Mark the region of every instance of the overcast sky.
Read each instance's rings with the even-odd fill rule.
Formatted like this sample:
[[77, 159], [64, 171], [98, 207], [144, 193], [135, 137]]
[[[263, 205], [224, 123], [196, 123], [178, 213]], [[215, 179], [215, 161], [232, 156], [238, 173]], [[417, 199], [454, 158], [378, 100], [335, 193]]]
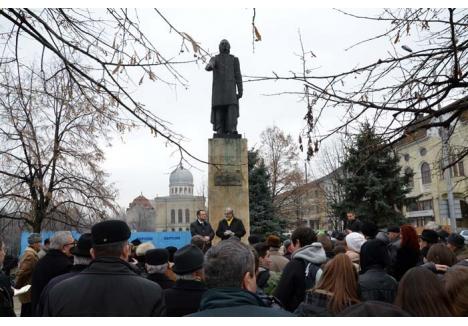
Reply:
[[[301, 71], [299, 32], [306, 52], [312, 51], [316, 57], [309, 57], [307, 69], [314, 69], [314, 75], [335, 73], [351, 69], [356, 66], [375, 62], [380, 58], [387, 56], [387, 51], [392, 50], [392, 42], [385, 38], [345, 51], [357, 42], [387, 31], [388, 23], [356, 19], [332, 9], [303, 8], [295, 9], [280, 8], [276, 9], [257, 8], [255, 23], [262, 37], [261, 41], [252, 46], [252, 8], [212, 8], [206, 7], [202, 9], [159, 9], [175, 28], [188, 34], [210, 52], [217, 55], [220, 39], [227, 39], [231, 44], [231, 53], [239, 58], [242, 76], [272, 76], [273, 72], [284, 76], [291, 75], [290, 71]], [[136, 84], [128, 86], [134, 98], [145, 104], [146, 108], [160, 118], [170, 122], [172, 130], [183, 135], [188, 140], [183, 144], [194, 156], [207, 161], [208, 140], [213, 133], [210, 121], [212, 73], [204, 71], [205, 63], [177, 65], [178, 70], [186, 79], [188, 87], [169, 86], [159, 81], [152, 82], [146, 76], [142, 85], [137, 85], [141, 77], [141, 70], [128, 71]], [[119, 192], [117, 203], [124, 208], [141, 193], [149, 198], [168, 195], [169, 173], [176, 168], [180, 158], [177, 148], [165, 144], [161, 138], [155, 138], [148, 128], [141, 128], [122, 135], [114, 135], [111, 147], [104, 147], [106, 158], [103, 167]], [[237, 129], [248, 141], [249, 148], [259, 147], [260, 133], [268, 127], [275, 125], [296, 139], [305, 125], [303, 118], [306, 113], [306, 104], [296, 95], [271, 95], [281, 92], [300, 92], [304, 88], [300, 83], [270, 82], [244, 82], [244, 95], [240, 102], [240, 116]], [[189, 51], [180, 54], [181, 38], [151, 9], [139, 9], [138, 13], [141, 29], [165, 57], [180, 60], [193, 60], [193, 52]], [[207, 166], [192, 160], [190, 169], [194, 177], [195, 193], [200, 194], [202, 187], [207, 184]], [[329, 110], [321, 119], [320, 132], [324, 133], [340, 123], [342, 111]], [[351, 9], [346, 11], [362, 15], [378, 14], [381, 9]], [[162, 69], [154, 71], [157, 77], [173, 82]], [[34, 51], [25, 46], [23, 52], [35, 57]], [[317, 162], [311, 161], [311, 170], [318, 173]], [[410, 43], [414, 50], [418, 50], [416, 44]], [[402, 37], [401, 45], [407, 41]]]
[[[299, 31], [306, 51], [312, 51], [317, 56], [311, 60], [309, 68], [317, 69], [317, 73], [335, 72], [351, 68], [359, 64], [374, 62], [391, 47], [386, 40], [374, 42], [372, 48], [362, 46], [349, 51], [344, 50], [356, 42], [385, 30], [388, 26], [384, 23], [364, 22], [330, 9], [256, 9], [256, 25], [263, 39], [255, 44], [255, 52], [252, 46], [252, 21], [253, 9], [242, 9], [195, 10], [183, 9], [161, 10], [167, 19], [179, 30], [187, 33], [199, 42], [202, 47], [216, 53], [220, 39], [227, 38], [231, 44], [231, 53], [239, 58], [243, 76], [280, 74], [287, 75], [290, 70], [297, 71], [301, 70]], [[176, 167], [180, 156], [174, 147], [166, 147], [162, 140], [151, 136], [148, 127], [125, 134], [123, 138], [115, 137], [111, 148], [106, 148], [105, 170], [110, 174], [109, 179], [119, 191], [118, 203], [124, 207], [141, 193], [149, 198], [168, 195], [168, 175]], [[213, 132], [210, 117], [212, 73], [204, 71], [204, 63], [179, 66], [179, 70], [190, 84], [187, 90], [179, 86], [175, 88], [147, 80], [138, 89], [135, 94], [154, 114], [172, 123], [172, 128], [189, 139], [186, 145], [195, 156], [207, 160], [207, 143]], [[301, 91], [302, 87], [299, 83], [250, 82], [244, 84], [244, 96], [241, 100], [238, 130], [248, 141], [249, 147], [259, 147], [259, 134], [266, 128], [274, 124], [297, 139], [300, 131], [304, 126], [305, 104], [296, 95], [268, 96], [281, 91]], [[181, 39], [151, 10], [140, 9], [139, 14], [143, 30], [150, 34], [155, 43], [163, 49], [166, 56], [178, 55]], [[195, 192], [201, 191], [202, 185], [207, 183], [207, 166], [193, 161], [194, 167], [190, 169], [194, 176]], [[326, 131], [339, 123], [339, 114], [330, 113], [322, 121], [321, 130]], [[368, 14], [381, 11], [372, 9], [359, 10], [353, 9], [353, 13]], [[191, 52], [186, 58], [192, 57]]]

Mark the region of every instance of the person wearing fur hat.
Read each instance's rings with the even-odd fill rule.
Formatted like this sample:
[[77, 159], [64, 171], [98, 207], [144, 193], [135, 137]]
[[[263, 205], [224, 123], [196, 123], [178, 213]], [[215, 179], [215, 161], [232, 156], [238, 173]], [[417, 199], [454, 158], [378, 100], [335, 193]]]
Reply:
[[286, 266], [283, 271], [280, 279], [273, 295], [279, 299], [285, 309], [292, 313], [302, 301], [306, 290], [313, 287], [320, 278], [322, 271], [320, 267], [327, 259], [325, 252], [321, 243], [317, 241], [316, 233], [309, 227], [298, 227], [292, 234], [291, 239], [294, 249], [291, 260]]
[[281, 241], [279, 237], [274, 235], [271, 235], [267, 237], [266, 244], [268, 245], [269, 249], [269, 257], [271, 261], [271, 265], [270, 270], [274, 272], [282, 272], [287, 264], [289, 263], [289, 260], [280, 254], [279, 250], [281, 246]]
[[174, 284], [174, 282], [166, 276], [166, 272], [169, 266], [169, 253], [167, 249], [161, 249], [152, 249], [147, 251], [145, 259], [146, 259], [145, 269], [148, 271], [147, 279], [155, 282], [160, 285], [162, 289], [171, 288]]
[[71, 249], [70, 251], [73, 256], [73, 265], [71, 268], [70, 272], [60, 275], [50, 280], [46, 286], [42, 291], [40, 296], [39, 303], [36, 308], [35, 315], [38, 316], [42, 316], [45, 304], [45, 300], [47, 297], [50, 290], [57, 284], [76, 275], [87, 268], [92, 260], [90, 251], [92, 247], [92, 239], [91, 233], [84, 233], [79, 239], [76, 246]]
[[193, 245], [187, 245], [176, 251], [174, 255], [174, 264], [173, 269], [177, 279], [173, 287], [164, 290], [164, 294], [166, 303], [167, 316], [170, 317], [184, 316], [198, 311], [200, 306], [201, 298], [207, 289], [204, 280], [203, 266], [204, 260], [204, 253], [197, 247]]
[[431, 246], [439, 241], [439, 236], [437, 232], [433, 230], [429, 229], [424, 229], [419, 237], [419, 242], [421, 254], [426, 262], [426, 257], [429, 250]]
[[91, 255], [93, 259], [89, 267], [70, 279], [64, 280], [53, 287], [46, 298], [43, 316], [62, 316], [73, 317], [86, 316], [100, 317], [135, 316], [148, 317], [165, 315], [165, 306], [161, 286], [138, 275], [133, 271], [128, 262], [128, 257], [130, 253], [130, 248], [128, 243], [131, 233], [130, 229], [124, 221], [118, 220], [107, 220], [96, 224], [91, 228], [92, 242]]
[[[21, 258], [20, 257], [19, 268], [16, 277], [15, 287], [18, 289], [24, 286], [32, 283], [32, 276], [37, 263], [39, 259], [38, 254], [41, 248], [41, 242], [42, 240], [40, 234], [36, 233], [31, 233], [28, 238], [28, 246], [25, 250]], [[21, 311], [20, 316], [25, 317], [32, 316], [31, 289], [29, 289], [26, 293], [19, 295], [18, 298], [21, 304]]]

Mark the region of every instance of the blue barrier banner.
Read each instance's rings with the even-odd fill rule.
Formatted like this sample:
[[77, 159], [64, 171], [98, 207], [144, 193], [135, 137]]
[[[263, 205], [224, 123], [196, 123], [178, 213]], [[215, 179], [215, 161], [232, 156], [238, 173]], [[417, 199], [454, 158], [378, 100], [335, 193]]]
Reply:
[[[129, 242], [135, 239], [139, 239], [141, 242], [145, 242], [150, 241], [158, 248], [164, 248], [170, 246], [180, 248], [190, 243], [191, 239], [191, 233], [186, 231], [181, 232], [132, 232]], [[31, 233], [27, 232], [22, 232], [21, 237], [21, 249], [20, 254], [21, 256], [28, 245], [27, 239]], [[42, 242], [46, 239], [52, 237], [55, 232], [53, 231], [41, 231]], [[73, 236], [77, 241], [81, 234], [75, 231], [71, 231]]]

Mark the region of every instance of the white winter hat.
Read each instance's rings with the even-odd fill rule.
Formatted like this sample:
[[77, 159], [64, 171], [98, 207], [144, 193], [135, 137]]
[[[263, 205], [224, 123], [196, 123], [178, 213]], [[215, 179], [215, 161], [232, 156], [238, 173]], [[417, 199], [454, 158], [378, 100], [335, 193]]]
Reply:
[[346, 244], [348, 248], [349, 249], [358, 253], [360, 253], [360, 251], [361, 247], [366, 240], [364, 236], [360, 233], [356, 232], [352, 232], [345, 237]]

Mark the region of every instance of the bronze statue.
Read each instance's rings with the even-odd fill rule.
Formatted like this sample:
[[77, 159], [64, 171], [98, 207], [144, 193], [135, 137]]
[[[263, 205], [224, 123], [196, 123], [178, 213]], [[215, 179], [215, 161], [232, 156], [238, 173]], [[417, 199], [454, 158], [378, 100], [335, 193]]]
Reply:
[[211, 122], [213, 125], [213, 130], [217, 133], [213, 134], [215, 138], [241, 138], [237, 131], [237, 119], [239, 116], [239, 98], [243, 96], [242, 76], [241, 78], [240, 66], [238, 58], [230, 54], [230, 45], [228, 41], [224, 39], [219, 43], [219, 54], [211, 58], [205, 69], [208, 71], [213, 71], [212, 100]]

